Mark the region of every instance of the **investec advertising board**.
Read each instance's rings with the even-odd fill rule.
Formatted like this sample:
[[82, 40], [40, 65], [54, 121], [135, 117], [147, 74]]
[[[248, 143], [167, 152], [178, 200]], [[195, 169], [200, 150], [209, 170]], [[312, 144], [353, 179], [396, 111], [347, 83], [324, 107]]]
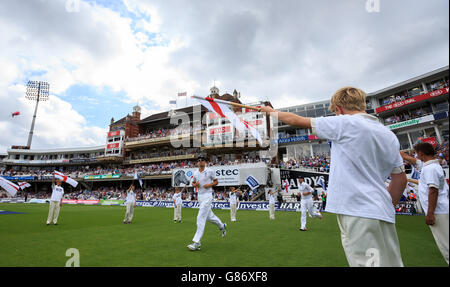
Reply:
[[[217, 178], [219, 182], [218, 186], [228, 186], [239, 185], [240, 179], [240, 170], [238, 166], [216, 166], [212, 167], [208, 167], [208, 169], [212, 170]], [[173, 171], [172, 182], [172, 186], [178, 186], [178, 187], [187, 185], [192, 187], [192, 178], [195, 172], [199, 168], [189, 168], [185, 169], [176, 169]]]
[[[230, 165], [208, 167], [208, 169], [212, 170], [219, 182], [217, 186], [230, 186], [247, 185], [246, 178], [250, 175], [256, 179], [260, 185], [265, 185], [267, 181], [269, 170], [263, 162], [259, 164], [252, 164]], [[192, 186], [192, 179], [194, 172], [198, 170], [198, 168], [184, 168], [180, 169], [174, 169], [172, 173], [172, 186], [175, 187]]]

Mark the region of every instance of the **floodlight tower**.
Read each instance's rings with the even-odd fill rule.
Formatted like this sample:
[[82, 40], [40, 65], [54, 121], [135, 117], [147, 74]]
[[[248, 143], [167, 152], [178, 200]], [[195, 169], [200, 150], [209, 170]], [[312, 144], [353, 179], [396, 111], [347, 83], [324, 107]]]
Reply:
[[49, 96], [49, 85], [47, 82], [37, 81], [28, 81], [27, 86], [26, 94], [26, 98], [30, 100], [36, 101], [36, 104], [32, 122], [30, 131], [27, 144], [27, 147], [30, 148], [31, 146], [32, 139], [34, 128], [39, 101], [47, 101]]

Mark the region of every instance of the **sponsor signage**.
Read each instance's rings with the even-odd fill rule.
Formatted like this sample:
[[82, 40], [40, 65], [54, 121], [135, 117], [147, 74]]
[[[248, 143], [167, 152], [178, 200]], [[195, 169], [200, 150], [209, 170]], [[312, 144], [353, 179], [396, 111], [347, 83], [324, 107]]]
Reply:
[[231, 132], [231, 126], [227, 125], [229, 126], [224, 126], [216, 128], [211, 128], [210, 130], [210, 134], [218, 134], [227, 133]]
[[405, 106], [410, 104], [419, 102], [435, 97], [446, 94], [449, 92], [449, 87], [445, 87], [445, 88], [440, 89], [421, 95], [416, 96], [412, 98], [408, 99], [398, 102], [386, 105], [379, 107], [376, 109], [376, 113], [380, 113], [385, 111], [394, 109]]
[[[235, 186], [240, 184], [240, 167], [235, 165], [231, 165], [229, 166], [218, 166], [208, 167], [208, 169], [212, 170], [219, 182], [218, 186]], [[194, 173], [199, 168], [189, 168], [185, 169], [174, 169], [172, 176], [172, 186], [178, 186], [178, 187], [187, 185], [188, 186], [192, 186], [192, 180]]]
[[50, 201], [50, 199], [31, 199], [30, 198], [29, 203], [45, 203]]
[[99, 204], [100, 200], [78, 200], [62, 199], [62, 203], [65, 204], [80, 204], [91, 205], [95, 205]]
[[119, 136], [120, 134], [120, 130], [116, 131], [108, 132], [108, 137], [110, 137]]
[[110, 144], [107, 144], [107, 149], [119, 148], [120, 144], [121, 143], [114, 143]]
[[441, 112], [434, 114], [434, 120], [448, 119], [449, 116], [448, 111], [444, 111], [442, 112]]
[[412, 126], [423, 123], [435, 120], [435, 117], [432, 115], [428, 115], [423, 117], [409, 120], [393, 124], [392, 124], [387, 127], [391, 130]]
[[84, 176], [84, 180], [102, 179], [113, 179], [120, 178], [121, 176], [121, 174], [115, 174], [113, 175], [110, 174], [106, 175], [96, 175]]
[[75, 159], [70, 159], [69, 162], [72, 163], [88, 163], [94, 161], [96, 160], [94, 158], [90, 159], [92, 158], [81, 159], [83, 158], [73, 158]]
[[303, 141], [317, 140], [319, 138], [315, 135], [305, 135], [303, 136], [297, 136], [286, 138], [284, 138], [278, 139], [278, 144], [294, 142]]
[[437, 142], [435, 137], [427, 137], [429, 138], [424, 138], [420, 141], [425, 142], [432, 144], [434, 148], [435, 147], [437, 146]]
[[100, 205], [123, 205], [125, 201], [126, 200], [100, 200]]
[[34, 180], [34, 176], [3, 176], [4, 179], [11, 181], [19, 181]]
[[[268, 211], [269, 207], [269, 203], [265, 201], [247, 202], [239, 201], [237, 209], [241, 210], [245, 210]], [[396, 205], [396, 213], [400, 215], [413, 215], [417, 214], [415, 204], [414, 202], [402, 202]], [[173, 208], [173, 201], [164, 201], [156, 200], [144, 201], [138, 200], [136, 202], [136, 206], [145, 207], [154, 207]], [[275, 211], [281, 211], [300, 212], [301, 204], [300, 202], [286, 202], [282, 203], [278, 202], [275, 202]], [[228, 201], [212, 201], [212, 209], [230, 210], [230, 205]], [[198, 201], [182, 201], [182, 208], [196, 208], [198, 209], [200, 205]], [[314, 207], [316, 210], [320, 210], [322, 206], [322, 201], [314, 201]]]
[[306, 172], [294, 170], [284, 169], [280, 169], [280, 177], [282, 181], [288, 180], [289, 186], [291, 191], [298, 189], [299, 182], [299, 178], [302, 177], [304, 178], [304, 182], [309, 185], [313, 188], [321, 188], [320, 184], [319, 179], [323, 179], [326, 187], [328, 184], [329, 174], [325, 173]]
[[401, 202], [397, 204], [395, 208], [396, 212], [396, 214], [401, 215], [416, 215], [417, 213], [415, 202]]

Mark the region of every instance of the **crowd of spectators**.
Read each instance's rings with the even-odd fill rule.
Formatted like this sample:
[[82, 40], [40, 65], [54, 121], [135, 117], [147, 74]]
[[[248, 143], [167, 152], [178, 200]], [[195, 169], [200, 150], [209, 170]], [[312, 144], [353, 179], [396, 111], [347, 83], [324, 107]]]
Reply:
[[196, 132], [201, 130], [201, 128], [197, 127], [193, 127], [189, 125], [185, 125], [187, 126], [179, 126], [176, 128], [171, 129], [167, 128], [162, 128], [149, 131], [144, 134], [140, 134], [136, 137], [130, 138], [128, 138], [124, 141], [129, 142], [138, 141], [157, 138], [161, 138], [168, 137], [174, 135], [181, 135], [192, 134]]
[[[423, 92], [420, 88], [416, 88], [408, 91], [404, 91], [400, 93], [395, 94], [380, 100], [380, 104], [382, 105], [386, 105], [405, 100], [416, 96]], [[431, 83], [428, 88], [427, 91], [428, 92], [443, 88], [449, 85], [449, 83], [448, 79], [446, 80], [441, 80]]]
[[406, 111], [396, 114], [385, 119], [385, 123], [388, 124], [392, 124], [394, 123], [406, 121], [412, 119], [421, 117], [432, 113], [432, 110], [430, 106], [425, 106], [427, 107], [423, 107], [415, 109], [410, 111]]
[[304, 167], [311, 168], [317, 171], [324, 172], [329, 172], [330, 170], [330, 159], [329, 155], [317, 155], [313, 157], [301, 157], [297, 159], [290, 159], [286, 161], [281, 162], [280, 167], [280, 168], [289, 169], [297, 169], [301, 167]]

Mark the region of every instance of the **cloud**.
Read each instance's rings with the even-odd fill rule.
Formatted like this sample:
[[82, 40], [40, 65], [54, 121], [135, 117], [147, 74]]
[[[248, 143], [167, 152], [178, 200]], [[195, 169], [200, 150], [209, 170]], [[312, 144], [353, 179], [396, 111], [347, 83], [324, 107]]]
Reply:
[[[207, 95], [215, 80], [222, 92], [240, 91], [243, 101], [269, 100], [278, 108], [327, 99], [342, 85], [354, 85], [371, 92], [449, 64], [449, 37], [448, 14], [449, 2], [440, 0], [420, 1], [403, 0], [393, 1], [380, 0], [380, 13], [368, 13], [365, 9], [365, 1], [355, 0], [346, 1], [248, 0], [211, 1], [165, 0], [81, 1], [78, 13], [68, 13], [65, 9], [65, 0], [8, 0], [0, 2], [0, 51], [0, 102], [0, 130], [0, 148], [25, 141], [34, 105], [24, 99], [24, 85], [30, 78], [49, 81], [52, 95], [50, 101], [40, 106], [33, 145], [45, 147], [75, 146], [104, 143], [104, 136], [100, 136], [106, 127], [87, 126], [85, 118], [93, 116], [80, 109], [76, 111], [64, 96], [65, 91], [76, 85], [97, 88], [100, 94], [106, 88], [118, 96], [111, 100], [128, 104], [141, 103], [144, 117], [152, 113], [169, 109], [169, 100], [174, 100], [178, 92], [201, 95]], [[19, 108], [24, 111], [23, 117], [11, 119], [8, 113]], [[86, 98], [86, 110], [95, 105], [92, 98]]]

